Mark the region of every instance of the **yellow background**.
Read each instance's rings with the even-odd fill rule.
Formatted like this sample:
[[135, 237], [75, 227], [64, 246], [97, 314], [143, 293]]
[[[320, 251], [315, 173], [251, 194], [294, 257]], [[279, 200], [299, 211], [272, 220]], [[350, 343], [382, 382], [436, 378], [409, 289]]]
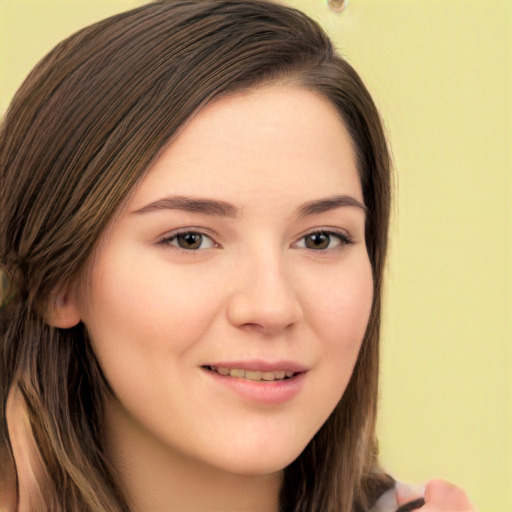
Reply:
[[[352, 0], [342, 14], [330, 13], [325, 0], [286, 1], [303, 9], [322, 23], [344, 54], [364, 78], [380, 107], [392, 146], [397, 174], [391, 254], [388, 272], [383, 344], [383, 371], [379, 432], [383, 465], [395, 476], [416, 484], [436, 475], [462, 484], [482, 511], [512, 512], [512, 68], [512, 0]], [[0, 0], [1, 86], [0, 109], [2, 113], [18, 85], [37, 60], [65, 36], [97, 19], [145, 3], [138, 0]]]

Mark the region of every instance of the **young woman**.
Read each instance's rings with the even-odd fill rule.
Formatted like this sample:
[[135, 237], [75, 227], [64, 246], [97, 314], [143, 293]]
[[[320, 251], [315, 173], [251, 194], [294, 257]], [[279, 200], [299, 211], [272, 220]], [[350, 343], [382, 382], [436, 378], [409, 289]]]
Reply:
[[463, 492], [441, 481], [429, 482], [424, 497], [408, 494], [379, 468], [375, 441], [380, 303], [390, 204], [390, 165], [384, 134], [373, 102], [355, 71], [338, 56], [320, 27], [298, 11], [261, 0], [176, 0], [153, 3], [87, 27], [60, 44], [34, 69], [16, 95], [2, 125], [0, 259], [11, 284], [2, 308], [1, 426], [1, 511], [310, 511], [325, 512], [410, 509], [433, 510], [473, 510]]

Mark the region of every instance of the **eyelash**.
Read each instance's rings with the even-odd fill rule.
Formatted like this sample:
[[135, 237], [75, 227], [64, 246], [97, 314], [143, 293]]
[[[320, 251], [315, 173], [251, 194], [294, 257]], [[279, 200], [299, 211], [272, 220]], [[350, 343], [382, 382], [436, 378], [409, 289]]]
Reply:
[[198, 230], [187, 229], [183, 229], [171, 233], [167, 235], [158, 242], [159, 245], [170, 246], [179, 251], [193, 254], [205, 249], [200, 248], [196, 249], [187, 249], [171, 243], [178, 239], [178, 237], [186, 235], [197, 235], [201, 237], [201, 241], [204, 241], [204, 239], [208, 239], [212, 242], [212, 247], [207, 248], [215, 248], [220, 246], [213, 239], [213, 238], [205, 233]]
[[[305, 234], [293, 244], [294, 248], [302, 248], [317, 252], [321, 252], [329, 250], [335, 250], [337, 247], [341, 247], [353, 244], [353, 241], [351, 237], [345, 233], [326, 229], [318, 229]], [[200, 231], [187, 229], [173, 232], [161, 239], [158, 243], [160, 245], [167, 246], [171, 246], [175, 249], [181, 251], [194, 254], [201, 250], [220, 247], [212, 238], [212, 237]], [[172, 243], [180, 237], [186, 235], [193, 235], [201, 237], [201, 244], [206, 239], [210, 240], [211, 244], [211, 247], [192, 249], [187, 249], [174, 244]], [[319, 249], [306, 246], [306, 239], [313, 236], [324, 236], [329, 239], [329, 243], [327, 247]], [[334, 247], [330, 247], [333, 238], [338, 239], [339, 244]], [[297, 247], [302, 240], [304, 240], [304, 247]]]
[[[321, 252], [329, 250], [333, 250], [349, 245], [353, 244], [352, 238], [346, 233], [339, 231], [332, 230], [326, 229], [317, 229], [302, 236], [294, 245], [296, 246], [300, 241], [305, 240], [309, 237], [316, 236], [325, 236], [329, 238], [329, 246], [325, 248], [321, 249], [309, 248], [305, 246], [305, 242], [303, 248], [311, 250], [317, 252]], [[340, 244], [333, 247], [330, 247], [332, 238], [337, 238]]]

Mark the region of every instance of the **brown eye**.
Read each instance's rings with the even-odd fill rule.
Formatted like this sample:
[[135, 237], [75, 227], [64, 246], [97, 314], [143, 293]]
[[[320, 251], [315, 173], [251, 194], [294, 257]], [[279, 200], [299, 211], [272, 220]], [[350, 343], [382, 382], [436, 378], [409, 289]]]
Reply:
[[330, 231], [316, 231], [308, 234], [304, 236], [294, 244], [295, 248], [309, 249], [318, 251], [329, 250], [352, 244], [351, 238], [347, 235], [342, 233]]
[[185, 234], [180, 234], [176, 236], [177, 243], [180, 248], [190, 250], [196, 250], [200, 248], [202, 243], [203, 238], [201, 234], [197, 233], [183, 233]]
[[160, 242], [163, 245], [168, 245], [187, 251], [193, 251], [213, 248], [217, 246], [214, 241], [208, 236], [199, 232], [189, 231], [170, 235]]
[[326, 249], [330, 246], [331, 242], [331, 236], [327, 233], [313, 233], [305, 237], [305, 247], [309, 249], [314, 249], [319, 250]]

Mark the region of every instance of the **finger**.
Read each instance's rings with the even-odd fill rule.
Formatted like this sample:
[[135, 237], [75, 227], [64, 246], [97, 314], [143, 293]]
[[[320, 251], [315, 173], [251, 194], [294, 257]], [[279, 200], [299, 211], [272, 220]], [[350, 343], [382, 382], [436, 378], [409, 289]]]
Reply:
[[465, 491], [446, 481], [439, 479], [430, 480], [426, 485], [425, 490], [425, 506], [420, 510], [423, 512], [445, 511], [454, 512], [476, 512], [476, 509], [469, 499]]

